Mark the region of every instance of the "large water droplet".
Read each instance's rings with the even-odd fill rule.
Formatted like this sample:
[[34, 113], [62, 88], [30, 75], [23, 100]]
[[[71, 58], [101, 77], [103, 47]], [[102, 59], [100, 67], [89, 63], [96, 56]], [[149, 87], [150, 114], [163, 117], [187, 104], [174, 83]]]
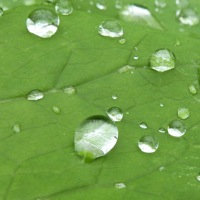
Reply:
[[96, 7], [100, 10], [106, 10], [107, 8], [104, 0], [98, 0], [96, 3]]
[[2, 8], [0, 6], [0, 16], [2, 16], [4, 12]]
[[112, 37], [121, 37], [123, 34], [123, 29], [119, 22], [118, 22], [115, 20], [109, 20], [105, 21], [99, 26], [98, 33], [103, 36]]
[[172, 136], [176, 137], [180, 137], [184, 135], [186, 133], [186, 129], [185, 125], [182, 121], [178, 120], [174, 120], [170, 122], [168, 126], [168, 133]]
[[75, 93], [77, 92], [75, 87], [71, 86], [67, 86], [69, 87], [66, 87], [63, 89], [64, 93], [68, 94], [69, 95], [77, 94]]
[[160, 25], [152, 15], [150, 11], [146, 8], [138, 5], [132, 4], [130, 4], [121, 9], [120, 14], [121, 18], [126, 21], [130, 21], [144, 23], [153, 28], [159, 29], [163, 29], [162, 28]]
[[118, 130], [114, 123], [109, 119], [103, 116], [93, 116], [84, 120], [76, 130], [75, 135], [74, 141], [75, 143], [75, 150], [79, 155], [83, 157], [85, 161], [89, 161], [99, 157], [103, 156], [109, 152], [115, 145], [117, 141], [118, 137]]
[[58, 28], [59, 24], [59, 18], [52, 10], [46, 9], [42, 8], [44, 9], [37, 9], [32, 12], [31, 12], [26, 21], [26, 23], [28, 31], [40, 37], [44, 38], [48, 38], [55, 34]]
[[146, 123], [144, 122], [143, 121], [140, 125], [140, 128], [145, 129], [149, 128], [148, 127]]
[[187, 119], [188, 118], [190, 113], [189, 114], [189, 109], [187, 108], [179, 108], [178, 110], [178, 114], [179, 118], [183, 119]]
[[182, 9], [180, 12], [179, 11], [177, 16], [178, 18], [178, 19], [182, 24], [192, 26], [197, 25], [199, 22], [199, 16], [194, 9], [190, 8], [186, 8]]
[[20, 133], [21, 129], [20, 124], [15, 124], [12, 128], [15, 133]]
[[191, 84], [188, 86], [188, 88], [191, 94], [195, 95], [196, 93], [197, 95], [197, 89], [195, 85]]
[[72, 4], [70, 0], [58, 0], [55, 6], [55, 11], [59, 14], [65, 15], [69, 15], [73, 12], [73, 8]]
[[141, 137], [139, 141], [138, 142], [138, 146], [142, 152], [149, 153], [153, 153], [158, 149], [159, 143], [154, 136], [147, 135], [142, 137]]
[[40, 92], [42, 91], [36, 90], [34, 90], [30, 92], [27, 96], [27, 100], [33, 100], [34, 101], [42, 99], [44, 97], [44, 93]]
[[115, 186], [116, 189], [122, 189], [126, 188], [126, 187], [125, 183], [116, 183]]
[[55, 106], [52, 106], [52, 111], [57, 114], [61, 114], [59, 113], [61, 112], [59, 107]]
[[170, 50], [166, 49], [159, 49], [161, 50], [157, 50], [155, 53], [154, 52], [150, 58], [150, 64], [151, 68], [159, 72], [163, 72], [173, 69], [175, 66], [175, 57], [174, 55]]
[[110, 119], [115, 122], [117, 122], [121, 121], [123, 117], [123, 113], [121, 109], [117, 107], [112, 107], [107, 110], [107, 114]]
[[165, 0], [155, 0], [155, 6], [159, 8], [165, 8], [167, 4]]

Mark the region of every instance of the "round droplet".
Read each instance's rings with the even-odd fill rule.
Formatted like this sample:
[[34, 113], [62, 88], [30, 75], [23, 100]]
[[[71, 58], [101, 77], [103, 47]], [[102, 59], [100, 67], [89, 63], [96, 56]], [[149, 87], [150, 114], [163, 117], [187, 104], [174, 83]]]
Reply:
[[159, 143], [154, 136], [147, 135], [142, 137], [141, 137], [139, 141], [138, 142], [138, 146], [142, 152], [149, 153], [153, 153], [158, 149]]
[[73, 11], [73, 6], [70, 0], [58, 0], [55, 6], [55, 11], [59, 14], [66, 15], [70, 15]]
[[190, 84], [188, 88], [189, 88], [190, 93], [194, 95], [197, 94], [197, 89], [195, 85], [191, 84]]
[[134, 60], [137, 60], [139, 57], [136, 55], [134, 55], [133, 59], [134, 57]]
[[96, 7], [100, 10], [106, 10], [107, 8], [105, 3], [104, 0], [98, 0], [96, 3]]
[[59, 107], [55, 106], [52, 106], [52, 111], [57, 114], [61, 114], [59, 113], [61, 112]]
[[161, 171], [165, 170], [165, 166], [160, 166], [159, 169], [159, 171]]
[[119, 43], [121, 44], [125, 44], [126, 43], [126, 39], [122, 38], [123, 39], [119, 39]]
[[146, 123], [144, 122], [143, 121], [140, 125], [140, 128], [145, 129], [149, 128], [148, 127]]
[[200, 182], [200, 175], [197, 175], [196, 178], [196, 180]]
[[183, 119], [187, 119], [189, 116], [189, 109], [187, 108], [179, 108], [178, 110], [178, 114], [179, 118]]
[[41, 99], [45, 96], [44, 95], [41, 91], [37, 90], [34, 90], [30, 92], [27, 96], [27, 100], [36, 101]]
[[195, 11], [194, 9], [190, 8], [185, 8], [183, 9], [179, 12], [178, 13], [177, 17], [181, 24], [192, 26], [199, 24], [199, 16]]
[[121, 109], [117, 107], [112, 107], [107, 110], [107, 114], [110, 119], [115, 122], [117, 122], [121, 121], [123, 117], [123, 113]]
[[44, 9], [38, 9], [31, 12], [26, 21], [26, 23], [28, 31], [40, 37], [44, 38], [48, 38], [52, 36], [56, 33], [57, 30], [59, 25], [59, 18], [52, 10], [46, 9], [42, 8]]
[[160, 103], [160, 107], [164, 107], [164, 104]]
[[174, 55], [170, 50], [166, 49], [159, 49], [161, 50], [157, 50], [155, 53], [154, 52], [150, 58], [150, 65], [152, 69], [157, 71], [159, 72], [163, 72], [173, 69], [175, 66], [175, 57]]
[[20, 133], [21, 129], [20, 124], [15, 124], [12, 128], [15, 133]]
[[64, 93], [68, 94], [69, 95], [77, 94], [75, 93], [77, 92], [75, 87], [71, 86], [67, 86], [69, 87], [66, 87], [63, 89]]
[[174, 120], [170, 122], [168, 126], [168, 131], [169, 135], [176, 137], [180, 137], [184, 135], [186, 133], [186, 129], [185, 125], [182, 121], [178, 120]]
[[117, 100], [118, 99], [117, 95], [113, 94], [112, 97], [113, 100]]
[[123, 29], [121, 25], [115, 20], [108, 20], [106, 21], [105, 21], [99, 26], [98, 33], [103, 36], [110, 37], [121, 37], [123, 34]]
[[155, 0], [155, 6], [159, 8], [165, 8], [167, 4], [165, 0]]
[[104, 116], [93, 116], [84, 120], [76, 130], [75, 135], [74, 141], [75, 145], [75, 151], [81, 156], [82, 156], [85, 161], [90, 161], [96, 158], [106, 155], [115, 145], [117, 141], [118, 137], [118, 130], [114, 123], [111, 120]]
[[116, 183], [115, 186], [116, 189], [122, 189], [126, 188], [126, 187], [125, 183]]
[[4, 12], [2, 8], [0, 6], [0, 16], [2, 16]]
[[158, 131], [161, 133], [166, 133], [166, 130], [165, 129], [161, 127], [161, 129], [160, 127]]

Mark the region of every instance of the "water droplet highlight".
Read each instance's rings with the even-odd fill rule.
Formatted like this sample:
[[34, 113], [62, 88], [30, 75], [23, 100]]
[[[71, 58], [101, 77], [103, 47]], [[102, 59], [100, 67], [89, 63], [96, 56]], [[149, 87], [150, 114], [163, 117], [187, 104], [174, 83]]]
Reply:
[[182, 119], [187, 119], [188, 118], [190, 113], [189, 114], [189, 109], [187, 108], [179, 108], [178, 111], [178, 117]]
[[189, 1], [187, 0], [176, 0], [176, 6], [181, 9], [181, 8], [185, 8], [185, 7], [189, 6]]
[[96, 7], [100, 10], [106, 10], [107, 8], [104, 0], [98, 0], [96, 3]]
[[119, 74], [120, 73], [124, 73], [128, 71], [129, 71], [133, 72], [135, 69], [135, 67], [127, 65], [124, 66], [118, 69]]
[[113, 100], [117, 100], [118, 99], [117, 95], [113, 94], [112, 97]]
[[108, 20], [106, 21], [105, 21], [99, 26], [98, 33], [103, 36], [115, 38], [116, 37], [121, 37], [123, 34], [123, 29], [119, 22], [118, 22], [115, 20]]
[[72, 4], [70, 0], [58, 0], [55, 6], [55, 9], [56, 13], [64, 15], [69, 15], [73, 12], [73, 8]]
[[2, 16], [4, 12], [2, 8], [0, 6], [0, 16]]
[[191, 84], [190, 84], [188, 88], [189, 88], [190, 93], [194, 95], [197, 94], [197, 89], [195, 85]]
[[122, 189], [126, 188], [126, 185], [123, 183], [116, 183], [115, 186], [116, 189]]
[[27, 100], [36, 101], [42, 99], [44, 96], [43, 92], [42, 92], [39, 90], [34, 90], [30, 92], [27, 96]]
[[77, 91], [75, 87], [71, 86], [67, 86], [69, 87], [66, 87], [63, 89], [64, 93], [69, 94], [67, 95], [72, 95], [76, 94]]
[[108, 116], [112, 121], [116, 122], [120, 122], [121, 121], [123, 117], [123, 113], [121, 109], [117, 107], [113, 107], [109, 108], [106, 112]]
[[16, 133], [20, 133], [21, 131], [21, 129], [20, 124], [15, 124], [12, 128], [12, 130]]
[[158, 132], [159, 131], [161, 133], [166, 133], [166, 130], [163, 128], [159, 128]]
[[196, 178], [196, 180], [200, 182], [200, 175], [197, 175]]
[[125, 44], [126, 43], [126, 39], [122, 38], [123, 39], [119, 39], [119, 44]]
[[148, 127], [146, 123], [144, 122], [142, 122], [139, 126], [141, 127], [139, 128], [145, 129], [149, 128]]
[[157, 50], [155, 53], [154, 52], [150, 58], [150, 67], [154, 70], [159, 72], [163, 72], [173, 69], [175, 66], [175, 57], [174, 55], [170, 50], [166, 49], [159, 49], [161, 50]]
[[133, 58], [135, 59], [133, 60], [138, 60], [139, 57], [136, 55], [135, 54]]
[[154, 136], [147, 135], [142, 137], [141, 137], [139, 141], [138, 142], [138, 146], [142, 152], [147, 153], [153, 153], [158, 149], [159, 143]]
[[84, 120], [76, 130], [74, 139], [75, 147], [75, 151], [87, 162], [102, 156], [106, 155], [115, 145], [117, 141], [118, 137], [118, 130], [114, 123], [111, 120], [104, 116], [93, 116]]
[[176, 137], [180, 137], [183, 136], [186, 132], [186, 128], [184, 123], [182, 121], [178, 120], [174, 120], [170, 122], [168, 126], [168, 130], [167, 128], [169, 135]]
[[59, 107], [55, 106], [52, 106], [52, 111], [57, 114], [60, 114], [61, 111]]
[[155, 6], [159, 8], [165, 8], [167, 4], [165, 0], [155, 0]]
[[49, 38], [55, 34], [58, 28], [59, 24], [60, 21], [58, 16], [52, 10], [46, 9], [42, 8], [44, 9], [37, 9], [31, 12], [26, 21], [26, 25], [29, 32], [38, 36], [42, 38]]

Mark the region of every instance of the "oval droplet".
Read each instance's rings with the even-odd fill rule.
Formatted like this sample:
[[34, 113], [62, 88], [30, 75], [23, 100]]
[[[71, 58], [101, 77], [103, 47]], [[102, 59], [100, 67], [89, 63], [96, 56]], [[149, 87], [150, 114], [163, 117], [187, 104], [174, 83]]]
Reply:
[[170, 50], [166, 49], [159, 49], [161, 50], [157, 50], [155, 53], [154, 52], [150, 58], [150, 67], [154, 70], [158, 71], [159, 72], [163, 72], [173, 69], [175, 66], [175, 57], [174, 55]]
[[98, 0], [96, 3], [96, 7], [100, 10], [106, 10], [107, 8], [104, 0]]
[[52, 111], [57, 114], [61, 114], [59, 113], [61, 112], [59, 107], [55, 106], [52, 106]]
[[166, 130], [165, 129], [161, 127], [161, 129], [160, 127], [158, 131], [161, 133], [166, 133]]
[[188, 88], [189, 88], [190, 93], [194, 95], [197, 94], [197, 89], [195, 85], [191, 84], [190, 84]]
[[107, 20], [103, 22], [102, 23], [99, 27], [98, 32], [98, 33], [103, 36], [110, 37], [121, 37], [123, 34], [123, 29], [119, 22], [118, 22], [115, 20]]
[[116, 183], [115, 186], [116, 189], [122, 189], [126, 188], [126, 187], [125, 183]]
[[44, 9], [37, 9], [31, 12], [26, 21], [26, 25], [29, 32], [38, 36], [42, 38], [48, 38], [54, 35], [56, 32], [58, 28], [59, 24], [60, 21], [58, 16], [52, 10], [46, 9], [42, 8]]
[[112, 97], [113, 100], [117, 100], [118, 99], [117, 95], [113, 94]]
[[21, 131], [21, 129], [20, 124], [15, 124], [12, 128], [15, 133], [20, 133]]
[[139, 128], [145, 129], [149, 128], [148, 127], [146, 123], [144, 122], [142, 122], [139, 126], [141, 127]]
[[36, 101], [42, 99], [44, 96], [43, 92], [42, 92], [39, 90], [34, 90], [30, 92], [27, 96], [27, 100]]
[[109, 119], [104, 116], [93, 116], [84, 120], [76, 130], [74, 139], [75, 147], [75, 151], [82, 157], [83, 157], [84, 161], [90, 161], [99, 157], [106, 155], [115, 145], [117, 141], [118, 137], [118, 130], [114, 123]]
[[139, 141], [138, 142], [138, 146], [142, 152], [147, 153], [153, 153], [158, 149], [159, 143], [154, 136], [147, 135], [142, 137], [141, 137]]
[[63, 89], [64, 93], [68, 94], [69, 95], [73, 95], [77, 93], [75, 92], [77, 92], [75, 87], [71, 86], [67, 86], [69, 87], [66, 87]]
[[126, 39], [123, 38], [119, 40], [119, 44], [125, 44], [126, 43]]
[[121, 109], [117, 107], [112, 107], [107, 110], [107, 114], [110, 119], [115, 122], [117, 122], [121, 121], [123, 117], [123, 113]]
[[189, 116], [189, 109], [187, 108], [179, 108], [178, 110], [178, 114], [179, 118], [183, 119], [187, 119]]
[[73, 11], [73, 6], [70, 0], [58, 0], [55, 6], [55, 9], [56, 13], [64, 15], [70, 15]]
[[167, 128], [169, 135], [176, 137], [180, 137], [183, 136], [186, 132], [186, 128], [184, 123], [182, 121], [178, 120], [174, 120], [170, 122], [168, 126], [168, 130]]

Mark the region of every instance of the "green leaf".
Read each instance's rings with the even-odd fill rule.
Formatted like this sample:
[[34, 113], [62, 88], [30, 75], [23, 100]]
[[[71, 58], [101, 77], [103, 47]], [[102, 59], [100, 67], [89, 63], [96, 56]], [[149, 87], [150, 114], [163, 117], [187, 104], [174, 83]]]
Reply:
[[[36, 8], [47, 7], [53, 10], [53, 6], [40, 4], [27, 7], [20, 3], [4, 13], [0, 20], [0, 54], [1, 58], [0, 77], [0, 153], [0, 200], [23, 200], [104, 199], [147, 199], [160, 200], [187, 199], [198, 200], [200, 185], [196, 178], [200, 171], [199, 166], [200, 131], [199, 114], [200, 95], [199, 90], [199, 49], [200, 43], [199, 26], [189, 27], [181, 25], [175, 17], [176, 6], [174, 1], [167, 2], [167, 7], [160, 13], [155, 12], [154, 1], [135, 1], [149, 8], [157, 21], [161, 24], [162, 30], [155, 29], [142, 22], [127, 22], [119, 19], [118, 11], [114, 7], [115, 1], [106, 2], [107, 10], [103, 11], [98, 9], [88, 1], [75, 1], [74, 5], [74, 12], [68, 16], [60, 16], [61, 22], [58, 31], [52, 38], [42, 39], [28, 32], [25, 25], [26, 19], [30, 12]], [[84, 119], [93, 115], [106, 115], [106, 109], [116, 106], [123, 110], [124, 116], [122, 122], [117, 123], [119, 131], [119, 139], [114, 149], [108, 154], [90, 163], [83, 163], [78, 155], [74, 151], [74, 145], [73, 141], [75, 130]], [[153, 52], [161, 48], [168, 48], [176, 55], [176, 64], [175, 69], [162, 73], [154, 71], [149, 67], [149, 59]], [[190, 114], [189, 118], [184, 121], [187, 128], [186, 134], [181, 138], [174, 138], [157, 130], [162, 127], [166, 129], [171, 121], [178, 118], [177, 111], [183, 107], [189, 108]], [[98, 34], [98, 27], [102, 21], [117, 18], [124, 28], [126, 44], [120, 44], [118, 39], [103, 37]], [[142, 153], [136, 143], [144, 135], [154, 135], [159, 142], [159, 148], [154, 154], [148, 154]], [[44, 92], [45, 97], [37, 101], [26, 101], [26, 95], [33, 90], [39, 90]], [[76, 88], [77, 94], [69, 95], [62, 90], [70, 85]], [[189, 83], [196, 85], [198, 91], [196, 95], [192, 95], [188, 88]], [[133, 66], [132, 70], [120, 74], [119, 69], [126, 65]], [[115, 188], [115, 183], [125, 183], [127, 188], [119, 189]], [[199, 8], [200, 2], [192, 0], [190, 5], [195, 8]], [[139, 127], [141, 122], [145, 122], [149, 128], [144, 130]], [[55, 112], [51, 107], [58, 108], [59, 112]], [[113, 100], [111, 95], [116, 95], [117, 99]], [[180, 33], [180, 28], [185, 30]], [[133, 58], [138, 55], [138, 59]]]

